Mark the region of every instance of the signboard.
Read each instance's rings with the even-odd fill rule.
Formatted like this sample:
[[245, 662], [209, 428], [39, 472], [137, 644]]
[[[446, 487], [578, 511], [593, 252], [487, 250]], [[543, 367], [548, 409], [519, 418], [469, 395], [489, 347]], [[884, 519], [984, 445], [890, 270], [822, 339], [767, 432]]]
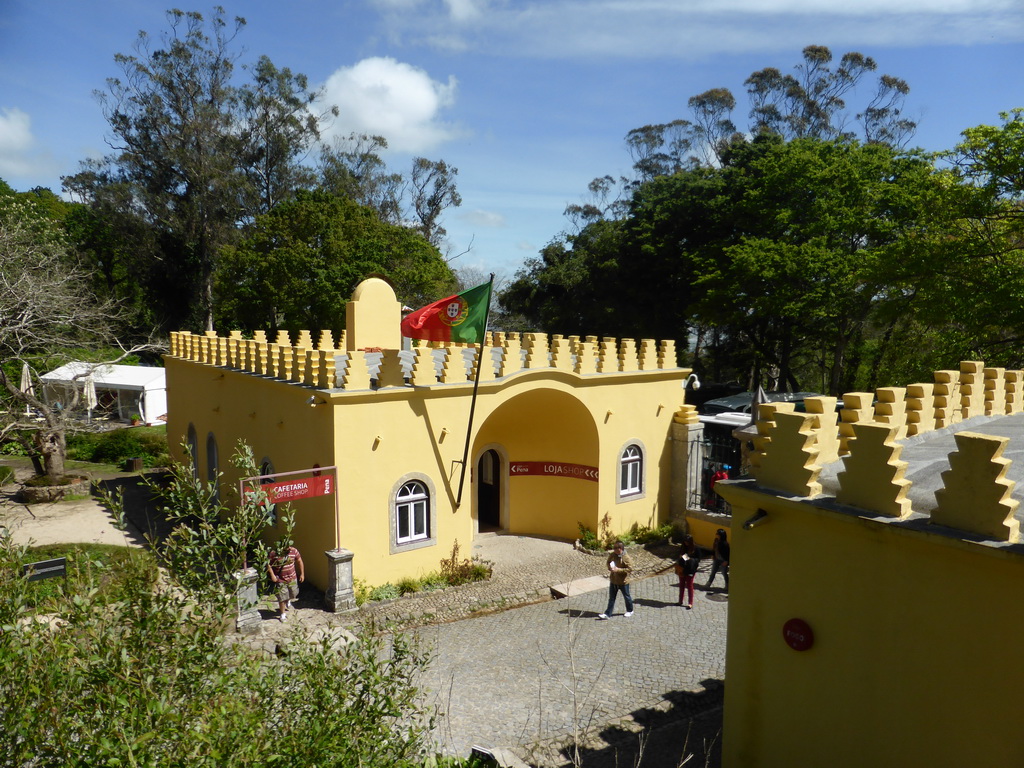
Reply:
[[807, 622], [798, 618], [792, 618], [785, 623], [783, 629], [783, 635], [786, 642], [793, 649], [799, 651], [805, 651], [811, 648], [814, 642], [814, 636], [813, 631]]
[[261, 485], [260, 490], [266, 492], [271, 503], [284, 503], [300, 499], [329, 495], [334, 491], [333, 476], [315, 476], [310, 478], [297, 479]]
[[525, 462], [510, 462], [509, 473], [511, 477], [530, 476], [553, 476], [574, 478], [598, 482], [598, 468], [584, 465], [558, 462], [527, 461]]

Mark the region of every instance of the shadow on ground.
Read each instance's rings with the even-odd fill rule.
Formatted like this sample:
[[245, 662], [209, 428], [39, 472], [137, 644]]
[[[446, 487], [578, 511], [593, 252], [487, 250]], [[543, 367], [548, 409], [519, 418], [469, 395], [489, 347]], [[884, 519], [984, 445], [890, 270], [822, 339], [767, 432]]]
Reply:
[[677, 768], [682, 765], [698, 768], [720, 768], [724, 685], [722, 680], [702, 680], [705, 690], [699, 692], [673, 691], [663, 695], [664, 705], [636, 710], [627, 717], [592, 732], [587, 747], [580, 748], [578, 762], [574, 762], [571, 745], [548, 743], [534, 746], [525, 757], [530, 764], [552, 768], [566, 768], [577, 765], [587, 768]]

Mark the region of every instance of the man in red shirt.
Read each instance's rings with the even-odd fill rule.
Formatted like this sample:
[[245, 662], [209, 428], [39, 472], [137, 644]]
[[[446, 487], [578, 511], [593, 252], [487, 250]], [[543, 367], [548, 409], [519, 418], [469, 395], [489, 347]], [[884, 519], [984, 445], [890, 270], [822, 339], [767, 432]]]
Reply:
[[279, 604], [279, 619], [283, 622], [287, 620], [287, 612], [292, 600], [297, 599], [299, 595], [299, 585], [304, 579], [304, 565], [299, 550], [293, 546], [288, 546], [286, 550], [279, 554], [275, 551], [270, 552], [268, 567], [271, 580], [276, 586], [276, 594]]

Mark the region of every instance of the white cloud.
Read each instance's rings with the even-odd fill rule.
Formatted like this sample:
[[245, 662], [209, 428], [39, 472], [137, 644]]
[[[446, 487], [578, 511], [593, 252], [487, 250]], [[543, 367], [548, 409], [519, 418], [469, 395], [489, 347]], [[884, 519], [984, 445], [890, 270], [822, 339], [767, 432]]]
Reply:
[[338, 105], [341, 112], [327, 131], [327, 135], [346, 136], [352, 132], [383, 136], [387, 139], [390, 150], [411, 153], [426, 152], [462, 134], [457, 127], [442, 120], [442, 111], [454, 104], [458, 81], [451, 75], [446, 83], [434, 80], [423, 70], [391, 58], [374, 57], [362, 60], [353, 66], [340, 68], [329, 77], [324, 85], [326, 105]]
[[836, 46], [974, 44], [1024, 41], [1024, 4], [1019, 0], [855, 0], [849, 3], [832, 0], [585, 0], [532, 0], [525, 2], [470, 0], [444, 0], [444, 5], [429, 3], [417, 6], [415, 13], [388, 14], [388, 25], [408, 39], [448, 50], [467, 50], [548, 58], [600, 57], [658, 57], [693, 58], [713, 55], [795, 49], [817, 42]]
[[17, 108], [0, 109], [0, 177], [18, 177], [28, 175], [32, 169], [32, 162], [29, 154], [34, 144], [31, 128], [31, 119], [28, 114]]
[[451, 18], [457, 22], [467, 22], [472, 21], [478, 18], [482, 15], [482, 9], [480, 6], [484, 4], [479, 0], [444, 0], [445, 4], [448, 8]]
[[504, 215], [495, 212], [478, 209], [459, 215], [462, 219], [470, 224], [480, 227], [493, 228], [502, 228], [507, 226], [507, 221]]

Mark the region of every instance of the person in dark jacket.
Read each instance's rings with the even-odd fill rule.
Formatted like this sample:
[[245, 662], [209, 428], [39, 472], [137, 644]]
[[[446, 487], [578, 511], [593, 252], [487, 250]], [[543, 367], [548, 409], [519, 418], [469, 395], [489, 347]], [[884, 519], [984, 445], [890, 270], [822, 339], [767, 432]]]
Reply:
[[[699, 554], [693, 539], [688, 533], [684, 537], [676, 565], [676, 572], [679, 577], [679, 598], [677, 605], [692, 609], [694, 597], [694, 579], [699, 566]], [[684, 604], [687, 590], [689, 599], [688, 604]]]
[[730, 547], [727, 538], [727, 532], [723, 529], [717, 529], [713, 547], [713, 559], [712, 566], [709, 578], [705, 588], [710, 589], [719, 570], [723, 572], [725, 583], [725, 591], [728, 592], [729, 588], [729, 569]]

